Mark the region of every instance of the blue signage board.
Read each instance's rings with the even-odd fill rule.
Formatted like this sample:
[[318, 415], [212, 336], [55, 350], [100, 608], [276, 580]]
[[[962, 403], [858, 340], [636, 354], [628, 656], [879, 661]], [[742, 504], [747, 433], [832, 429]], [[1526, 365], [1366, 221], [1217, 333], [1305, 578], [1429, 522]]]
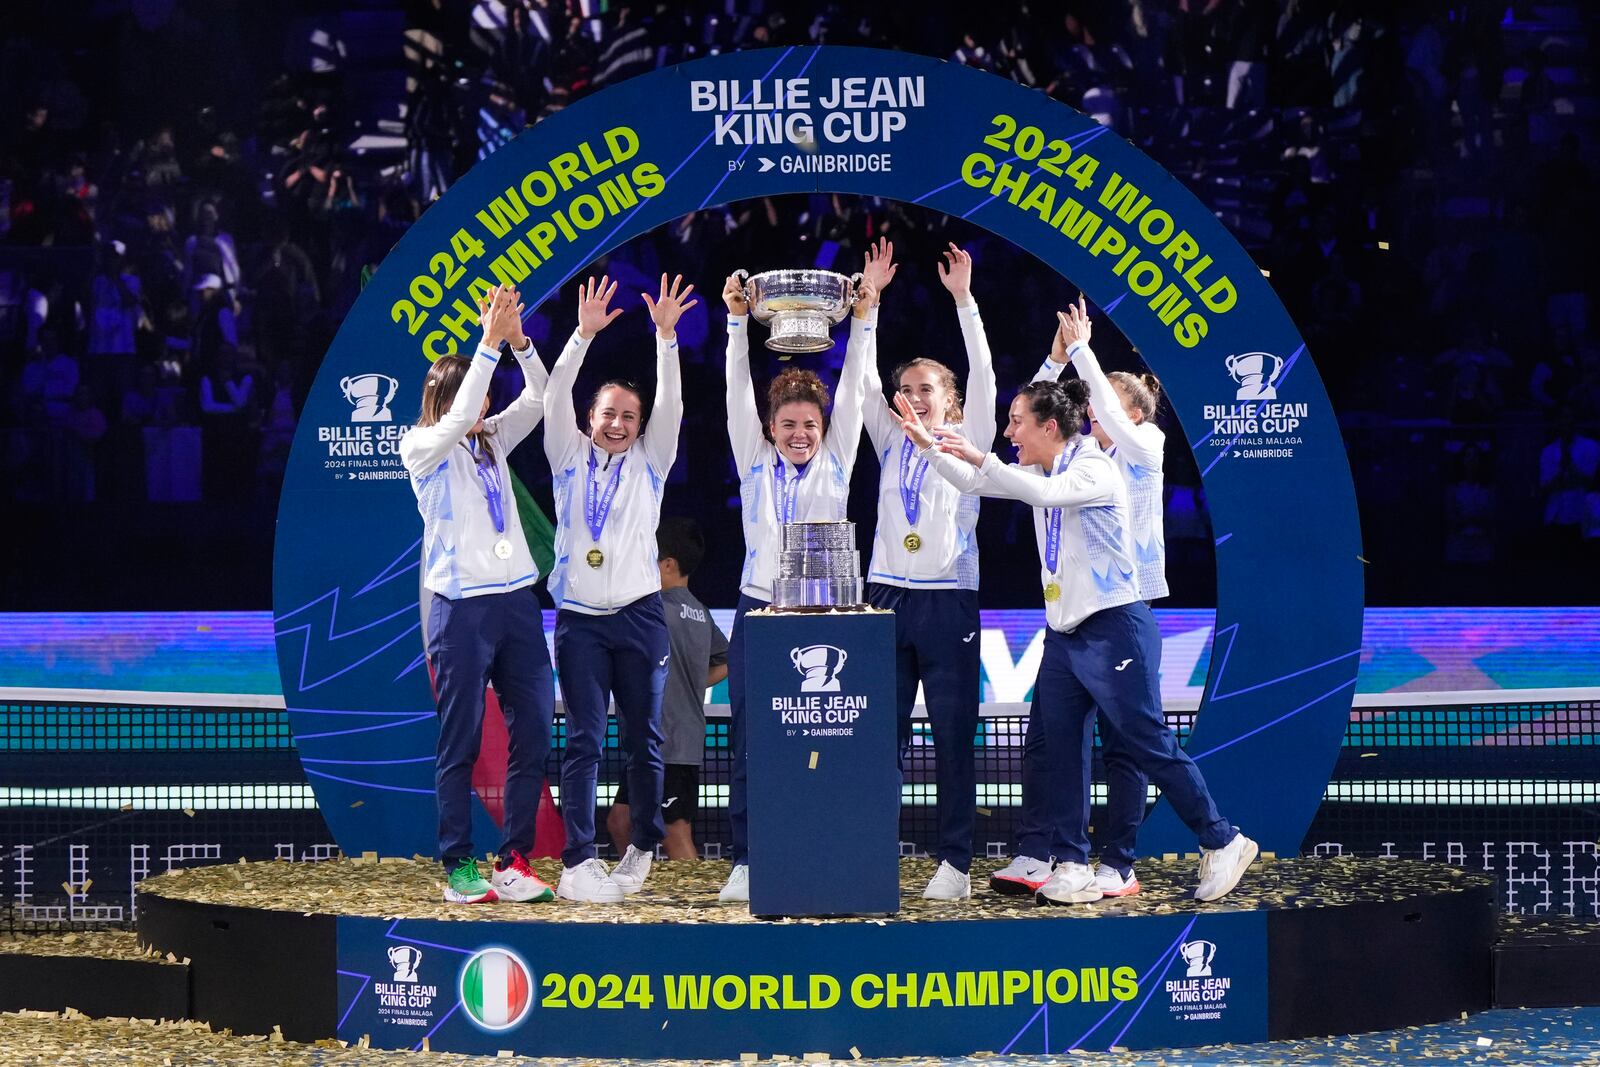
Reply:
[[827, 1052], [834, 1058], [963, 1055], [977, 1052], [1058, 1053], [1073, 1049], [1178, 1047], [1266, 1039], [1268, 991], [1266, 915], [1259, 911], [1119, 918], [811, 924], [656, 924], [409, 921], [347, 917], [338, 919], [339, 1038], [384, 1047], [487, 1054], [507, 1049], [525, 1055], [718, 1059]]
[[749, 784], [750, 911], [757, 916], [802, 916], [894, 913], [899, 910], [899, 777], [896, 767], [894, 615], [886, 612], [748, 614], [744, 626]]
[[[435, 717], [422, 651], [417, 600], [421, 521], [397, 451], [399, 436], [417, 416], [421, 382], [431, 358], [471, 349], [477, 331], [474, 298], [498, 282], [515, 282], [536, 309], [607, 252], [686, 213], [740, 199], [824, 190], [896, 199], [966, 219], [1021, 247], [1062, 276], [1061, 301], [1082, 290], [1127, 336], [1163, 383], [1200, 468], [1216, 538], [1218, 605], [1204, 700], [1189, 745], [1222, 811], [1271, 851], [1295, 853], [1320, 801], [1346, 725], [1361, 651], [1362, 585], [1359, 520], [1339, 426], [1303, 340], [1251, 258], [1195, 195], [1129, 142], [1064, 104], [982, 71], [906, 53], [816, 45], [723, 54], [626, 80], [549, 117], [472, 168], [405, 234], [348, 314], [309, 392], [285, 474], [275, 543], [274, 630], [287, 715], [322, 810], [345, 852], [433, 853]], [[1151, 852], [1191, 850], [1194, 839], [1161, 804], [1146, 823], [1140, 845]], [[477, 840], [495, 837], [481, 809]]]

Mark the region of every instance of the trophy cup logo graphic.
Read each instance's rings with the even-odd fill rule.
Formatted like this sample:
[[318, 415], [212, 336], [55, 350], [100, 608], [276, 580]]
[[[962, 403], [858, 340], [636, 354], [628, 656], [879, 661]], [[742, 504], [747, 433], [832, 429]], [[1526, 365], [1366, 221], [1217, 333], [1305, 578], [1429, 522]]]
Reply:
[[393, 981], [413, 983], [417, 981], [417, 969], [423, 956], [420, 950], [412, 946], [402, 945], [389, 948], [387, 954], [390, 964], [394, 970]]
[[399, 382], [394, 378], [377, 372], [341, 378], [340, 387], [346, 400], [353, 406], [351, 421], [357, 423], [392, 422], [392, 415], [389, 406], [396, 394]]
[[1212, 975], [1211, 964], [1218, 948], [1215, 944], [1203, 939], [1185, 943], [1180, 947], [1180, 954], [1187, 963], [1187, 977], [1203, 977]]
[[817, 644], [791, 650], [791, 659], [796, 669], [803, 677], [801, 692], [838, 692], [840, 688], [838, 676], [848, 657], [844, 650], [828, 644]]
[[[1225, 361], [1225, 366], [1230, 376], [1239, 387], [1235, 397], [1240, 400], [1274, 400], [1277, 396], [1275, 385], [1282, 373], [1285, 360], [1275, 355], [1263, 351], [1229, 355]], [[1266, 371], [1270, 362], [1271, 367], [1270, 374]]]

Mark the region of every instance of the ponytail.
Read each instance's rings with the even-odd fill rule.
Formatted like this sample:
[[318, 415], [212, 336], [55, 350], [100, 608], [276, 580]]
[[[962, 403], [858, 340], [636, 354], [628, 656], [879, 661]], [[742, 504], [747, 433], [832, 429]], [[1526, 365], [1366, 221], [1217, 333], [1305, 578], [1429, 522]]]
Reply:
[[1122, 387], [1133, 407], [1141, 413], [1143, 421], [1148, 422], [1153, 421], [1160, 403], [1162, 392], [1161, 384], [1155, 376], [1147, 372], [1137, 375], [1123, 371], [1114, 371], [1107, 375], [1108, 379]]
[[1019, 390], [1019, 395], [1027, 397], [1029, 410], [1040, 425], [1054, 419], [1063, 438], [1068, 439], [1082, 432], [1086, 420], [1089, 392], [1087, 384], [1080, 379], [1074, 378], [1064, 382], [1048, 381], [1033, 382]]

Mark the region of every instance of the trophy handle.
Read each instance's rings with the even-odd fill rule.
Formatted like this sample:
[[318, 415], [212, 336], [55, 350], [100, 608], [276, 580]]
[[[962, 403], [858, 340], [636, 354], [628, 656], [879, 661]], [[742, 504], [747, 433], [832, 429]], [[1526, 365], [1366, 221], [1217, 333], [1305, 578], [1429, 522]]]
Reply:
[[344, 395], [347, 400], [349, 399], [349, 384], [352, 379], [348, 375], [340, 380], [339, 384], [343, 395]]
[[850, 294], [850, 302], [852, 305], [859, 302], [861, 295], [860, 288], [861, 284], [864, 280], [864, 274], [861, 272], [857, 272], [849, 276]]

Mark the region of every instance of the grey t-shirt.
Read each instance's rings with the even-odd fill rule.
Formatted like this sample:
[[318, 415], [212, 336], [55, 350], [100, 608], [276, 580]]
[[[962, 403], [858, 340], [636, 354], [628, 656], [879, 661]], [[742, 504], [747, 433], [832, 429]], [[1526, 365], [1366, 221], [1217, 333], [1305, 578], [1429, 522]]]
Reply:
[[703, 758], [705, 745], [705, 679], [710, 666], [727, 663], [728, 640], [712, 620], [708, 610], [686, 587], [663, 589], [661, 594], [668, 632], [671, 656], [662, 701], [663, 763], [700, 766]]

